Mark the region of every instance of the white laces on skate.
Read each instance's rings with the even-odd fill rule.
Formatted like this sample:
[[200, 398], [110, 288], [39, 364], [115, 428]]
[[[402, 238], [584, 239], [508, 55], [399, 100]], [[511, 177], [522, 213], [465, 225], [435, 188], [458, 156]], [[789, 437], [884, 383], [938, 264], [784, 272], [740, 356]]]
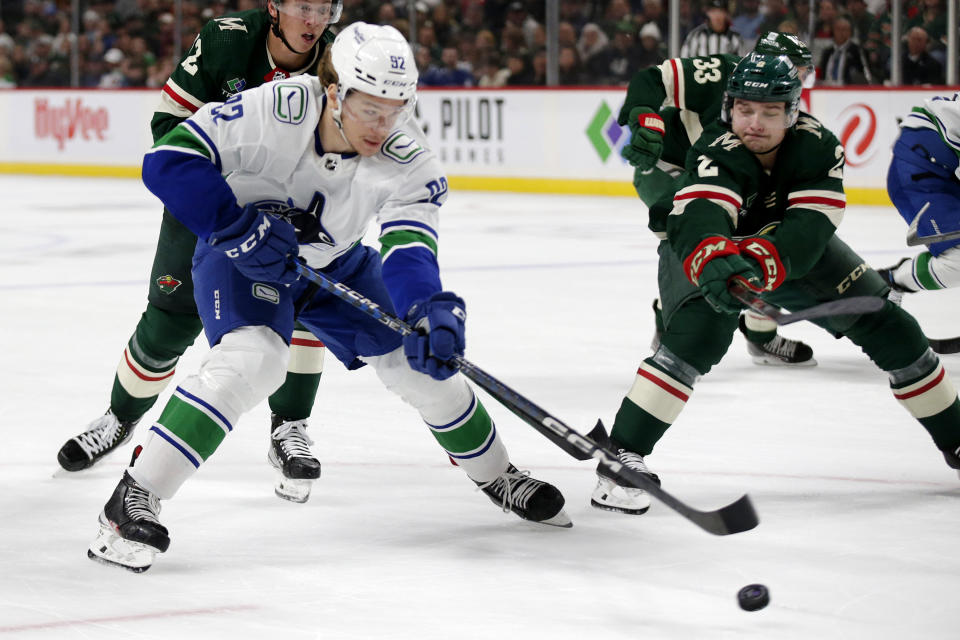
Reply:
[[125, 512], [131, 520], [145, 520], [159, 524], [158, 514], [161, 508], [159, 498], [142, 487], [138, 484], [132, 482], [129, 487], [125, 500]]
[[798, 341], [790, 340], [778, 335], [762, 345], [763, 349], [776, 356], [788, 359], [791, 359], [795, 356], [798, 345]]
[[513, 507], [526, 508], [528, 500], [544, 482], [531, 478], [528, 470], [518, 471], [508, 471], [490, 482], [478, 484], [478, 490], [483, 490], [489, 487], [491, 491], [502, 496], [501, 506], [504, 512], [510, 512]]
[[115, 444], [122, 435], [123, 426], [113, 413], [108, 413], [95, 420], [85, 431], [74, 438], [86, 455], [92, 458]]
[[304, 457], [313, 458], [312, 453], [308, 446], [315, 444], [305, 431], [307, 424], [307, 420], [299, 420], [282, 423], [273, 433], [272, 438], [278, 441], [282, 450], [286, 457], [290, 458], [295, 457]]
[[645, 463], [642, 455], [625, 449], [619, 449], [618, 452], [619, 461], [624, 465], [634, 471], [640, 472], [649, 475], [653, 475], [648, 468]]

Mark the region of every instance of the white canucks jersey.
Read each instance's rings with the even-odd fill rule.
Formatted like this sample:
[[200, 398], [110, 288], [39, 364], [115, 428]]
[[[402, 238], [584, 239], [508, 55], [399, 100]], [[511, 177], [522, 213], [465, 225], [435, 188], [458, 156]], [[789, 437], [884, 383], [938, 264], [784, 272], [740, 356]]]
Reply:
[[[956, 94], [951, 98], [938, 96], [924, 101], [921, 105], [913, 108], [911, 112], [903, 121], [901, 126], [907, 128], [922, 128], [931, 129], [937, 132], [946, 145], [960, 156], [960, 94]], [[956, 174], [960, 179], [960, 168]]]

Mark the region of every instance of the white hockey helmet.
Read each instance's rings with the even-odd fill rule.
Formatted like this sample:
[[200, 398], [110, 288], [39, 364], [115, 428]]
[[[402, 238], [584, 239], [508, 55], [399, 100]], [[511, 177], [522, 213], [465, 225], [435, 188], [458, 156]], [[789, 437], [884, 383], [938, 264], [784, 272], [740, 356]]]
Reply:
[[411, 48], [400, 32], [392, 26], [354, 22], [339, 33], [331, 46], [331, 62], [338, 76], [338, 87], [337, 96], [341, 107], [349, 91], [354, 90], [373, 96], [404, 101], [407, 114], [412, 113], [416, 99], [418, 72]]

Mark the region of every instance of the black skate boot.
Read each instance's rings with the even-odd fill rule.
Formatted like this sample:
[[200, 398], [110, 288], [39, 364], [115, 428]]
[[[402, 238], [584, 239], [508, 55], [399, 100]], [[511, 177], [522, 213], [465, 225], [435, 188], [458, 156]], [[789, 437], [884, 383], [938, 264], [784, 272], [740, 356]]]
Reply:
[[[591, 498], [591, 505], [600, 509], [634, 515], [644, 514], [650, 507], [650, 498], [644, 490], [628, 484], [611, 473], [609, 469], [602, 465], [598, 465], [597, 472], [598, 482]], [[617, 452], [619, 462], [633, 471], [644, 474], [659, 486], [660, 482], [659, 477], [648, 469], [642, 455], [631, 451], [612, 443], [610, 444]]]
[[958, 476], [960, 476], [960, 446], [959, 446], [952, 450], [946, 450], [942, 451], [947, 465], [958, 471]]
[[58, 452], [57, 458], [60, 465], [63, 469], [73, 472], [82, 470], [90, 467], [103, 457], [129, 440], [138, 421], [120, 421], [109, 409], [104, 415], [91, 422], [85, 431], [67, 441]]
[[572, 522], [563, 509], [565, 501], [559, 490], [551, 484], [531, 478], [528, 471], [520, 472], [514, 465], [510, 464], [503, 474], [492, 481], [484, 483], [476, 482], [478, 486], [490, 499], [493, 503], [499, 505], [505, 512], [512, 511], [523, 519], [560, 527], [572, 527]]
[[297, 503], [303, 503], [308, 500], [313, 482], [321, 476], [321, 466], [308, 447], [314, 443], [305, 432], [307, 425], [306, 420], [288, 421], [275, 414], [271, 414], [271, 447], [268, 453], [268, 460], [278, 473], [278, 478], [275, 487], [275, 492], [278, 497]]
[[914, 291], [905, 287], [897, 282], [895, 279], [895, 273], [902, 264], [909, 260], [909, 257], [904, 257], [894, 265], [888, 267], [877, 269], [877, 272], [888, 286], [894, 291], [902, 295], [904, 293], [913, 293]]
[[137, 483], [126, 470], [123, 477], [99, 516], [100, 532], [88, 549], [87, 556], [95, 561], [117, 565], [137, 573], [145, 571], [150, 567], [156, 554], [164, 552], [168, 549], [170, 542], [168, 531], [159, 521], [160, 503], [159, 498]]
[[[801, 341], [788, 339], [776, 333], [772, 339], [762, 344], [753, 342], [749, 338], [746, 340], [748, 353], [755, 364], [777, 366], [814, 366], [818, 364], [813, 357], [813, 349]], [[740, 331], [747, 337], [747, 332], [744, 315], [739, 318]]]

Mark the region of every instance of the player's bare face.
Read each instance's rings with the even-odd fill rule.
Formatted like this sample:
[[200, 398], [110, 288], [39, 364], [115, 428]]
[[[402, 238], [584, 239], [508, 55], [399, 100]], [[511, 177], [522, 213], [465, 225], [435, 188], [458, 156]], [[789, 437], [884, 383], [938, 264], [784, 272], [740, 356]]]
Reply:
[[379, 97], [357, 92], [351, 92], [344, 100], [342, 114], [343, 134], [355, 151], [362, 156], [370, 156], [376, 154], [392, 130], [405, 119], [407, 112], [404, 101]]
[[782, 142], [786, 132], [786, 121], [785, 102], [760, 102], [736, 99], [732, 108], [731, 119], [732, 130], [749, 150], [754, 153], [761, 154], [769, 152]]
[[330, 2], [293, 1], [287, 0], [277, 5], [279, 25], [281, 31], [292, 48], [300, 53], [306, 53], [314, 46], [329, 23], [333, 7]]

